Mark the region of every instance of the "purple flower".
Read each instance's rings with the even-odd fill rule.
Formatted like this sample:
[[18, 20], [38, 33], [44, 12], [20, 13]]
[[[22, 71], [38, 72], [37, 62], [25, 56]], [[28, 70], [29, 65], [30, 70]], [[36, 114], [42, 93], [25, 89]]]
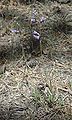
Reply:
[[46, 19], [46, 18], [42, 16], [40, 20], [41, 23], [44, 23]]
[[11, 32], [14, 33], [19, 33], [19, 31], [14, 29], [12, 29]]
[[33, 31], [33, 37], [38, 40], [40, 39], [40, 35], [37, 31]]
[[35, 15], [37, 14], [37, 12], [34, 8], [32, 14]]
[[34, 23], [36, 22], [36, 19], [35, 18], [31, 18], [31, 22]]
[[36, 21], [35, 17], [37, 13], [36, 10], [33, 9], [31, 20], [32, 23], [35, 23]]

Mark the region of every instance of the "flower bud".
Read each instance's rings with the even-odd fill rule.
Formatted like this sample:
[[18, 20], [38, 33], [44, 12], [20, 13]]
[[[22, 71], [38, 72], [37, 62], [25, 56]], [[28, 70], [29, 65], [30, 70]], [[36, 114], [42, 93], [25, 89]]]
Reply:
[[41, 23], [44, 23], [46, 19], [46, 18], [42, 16], [40, 20]]
[[14, 29], [12, 29], [11, 32], [14, 33], [19, 33], [19, 31]]
[[40, 35], [37, 31], [33, 31], [33, 37], [38, 40], [40, 39]]

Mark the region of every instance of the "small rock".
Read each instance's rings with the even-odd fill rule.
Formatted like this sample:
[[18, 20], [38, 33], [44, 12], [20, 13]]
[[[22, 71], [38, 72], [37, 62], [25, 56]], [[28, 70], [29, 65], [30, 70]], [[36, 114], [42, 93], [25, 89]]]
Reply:
[[37, 65], [37, 61], [33, 59], [31, 60], [28, 62], [27, 61], [28, 66], [32, 68], [36, 66]]

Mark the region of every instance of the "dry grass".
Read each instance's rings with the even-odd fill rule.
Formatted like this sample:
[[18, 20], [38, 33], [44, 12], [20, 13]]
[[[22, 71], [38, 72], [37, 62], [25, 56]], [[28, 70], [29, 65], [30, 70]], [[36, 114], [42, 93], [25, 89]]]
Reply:
[[[41, 56], [42, 57], [34, 58], [28, 62], [24, 62], [23, 60], [11, 62], [11, 63], [6, 65], [6, 70], [4, 74], [0, 76], [0, 103], [2, 107], [0, 108], [2, 112], [1, 111], [0, 114], [2, 120], [2, 116], [3, 117], [7, 119], [11, 119], [12, 117], [16, 119], [18, 118], [19, 119], [42, 119], [44, 120], [49, 118], [50, 119], [54, 120], [55, 119], [71, 119], [72, 107], [72, 74], [71, 76], [72, 68], [71, 70], [72, 62], [64, 59], [62, 59], [62, 61], [57, 60], [53, 61], [49, 61], [47, 57]], [[3, 113], [3, 110], [4, 111], [6, 112]], [[2, 114], [6, 113], [5, 114], [5, 115]], [[10, 113], [10, 117], [9, 115]]]

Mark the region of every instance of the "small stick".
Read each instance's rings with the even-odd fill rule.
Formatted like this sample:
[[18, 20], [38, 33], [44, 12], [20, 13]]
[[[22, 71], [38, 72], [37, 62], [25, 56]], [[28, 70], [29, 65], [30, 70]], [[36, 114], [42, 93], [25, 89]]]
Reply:
[[70, 90], [69, 90], [62, 88], [58, 88], [58, 90], [63, 90], [61, 91], [68, 92], [72, 97], [72, 91]]

